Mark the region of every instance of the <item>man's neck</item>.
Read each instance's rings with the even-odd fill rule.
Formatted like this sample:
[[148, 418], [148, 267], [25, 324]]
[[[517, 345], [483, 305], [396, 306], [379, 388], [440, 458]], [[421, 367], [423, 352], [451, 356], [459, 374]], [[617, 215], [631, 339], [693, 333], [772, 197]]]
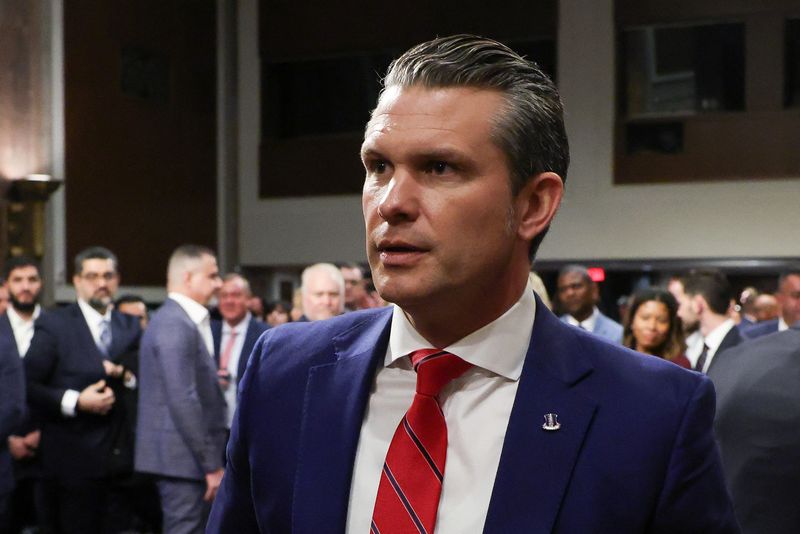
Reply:
[[13, 310], [19, 318], [26, 322], [29, 322], [33, 320], [33, 316], [35, 312], [36, 308], [35, 307], [29, 310], [22, 310], [12, 305], [9, 309]]
[[247, 317], [247, 314], [237, 318], [225, 319], [225, 323], [230, 327], [232, 328], [237, 326], [243, 322]]
[[573, 318], [579, 322], [582, 322], [588, 319], [593, 315], [594, 311], [594, 305], [586, 310], [580, 310], [575, 314], [572, 315]]
[[729, 318], [724, 315], [721, 315], [713, 313], [707, 313], [701, 319], [700, 324], [700, 328], [701, 332], [704, 337], [708, 336], [708, 335]]

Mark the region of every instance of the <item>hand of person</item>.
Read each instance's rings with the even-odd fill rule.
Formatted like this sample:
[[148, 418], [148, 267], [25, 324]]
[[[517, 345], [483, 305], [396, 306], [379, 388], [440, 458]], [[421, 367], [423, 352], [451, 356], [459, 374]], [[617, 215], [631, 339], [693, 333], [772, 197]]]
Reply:
[[112, 407], [115, 401], [113, 390], [106, 385], [106, 381], [102, 379], [97, 382], [88, 386], [80, 393], [77, 405], [78, 409], [82, 411], [104, 415], [108, 413]]
[[34, 430], [23, 437], [23, 441], [28, 448], [34, 451], [38, 449], [40, 440], [41, 434], [40, 430]]
[[108, 360], [103, 360], [103, 364], [106, 375], [114, 378], [118, 378], [123, 375], [125, 368], [121, 365], [116, 364]]
[[209, 502], [213, 501], [216, 495], [224, 473], [224, 469], [221, 468], [216, 471], [210, 473], [206, 473], [205, 477], [206, 479], [207, 489], [204, 496], [204, 501]]
[[32, 450], [27, 447], [22, 436], [8, 436], [8, 447], [12, 457], [16, 460], [20, 460], [31, 457], [34, 455]]

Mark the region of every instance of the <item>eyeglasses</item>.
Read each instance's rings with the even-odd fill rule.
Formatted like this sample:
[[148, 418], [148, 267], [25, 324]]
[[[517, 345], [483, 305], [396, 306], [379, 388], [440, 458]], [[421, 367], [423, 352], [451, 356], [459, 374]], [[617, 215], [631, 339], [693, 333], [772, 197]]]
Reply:
[[80, 275], [83, 279], [89, 282], [96, 282], [102, 279], [107, 282], [109, 282], [115, 279], [117, 275], [115, 272], [109, 272], [101, 273], [91, 272]]

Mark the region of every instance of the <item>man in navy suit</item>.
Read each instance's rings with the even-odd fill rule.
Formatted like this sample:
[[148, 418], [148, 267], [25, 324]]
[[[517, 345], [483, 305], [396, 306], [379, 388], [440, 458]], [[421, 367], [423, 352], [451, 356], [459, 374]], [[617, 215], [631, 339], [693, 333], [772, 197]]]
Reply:
[[[0, 316], [0, 339], [16, 358], [24, 358], [30, 345], [34, 332], [34, 323], [41, 313], [39, 302], [42, 284], [38, 263], [30, 257], [17, 256], [7, 260], [3, 269], [5, 282], [4, 286], [7, 290], [10, 302], [6, 312]], [[14, 531], [20, 530], [27, 525], [36, 525], [42, 515], [41, 468], [38, 452], [40, 437], [40, 430], [34, 416], [29, 412], [23, 421], [8, 438], [8, 448], [14, 461], [14, 477], [16, 485], [12, 499], [9, 530]], [[24, 375], [20, 374], [20, 380], [24, 382]]]
[[792, 270], [783, 273], [778, 280], [778, 290], [775, 295], [777, 301], [780, 314], [777, 319], [757, 323], [741, 332], [746, 339], [751, 339], [786, 330], [800, 320], [800, 270]]
[[103, 247], [91, 247], [76, 255], [73, 281], [77, 295], [77, 302], [44, 314], [36, 321], [34, 337], [24, 361], [28, 390], [28, 402], [41, 416], [41, 453], [43, 477], [46, 492], [48, 523], [55, 532], [103, 532], [109, 486], [109, 464], [112, 453], [113, 427], [112, 423], [116, 400], [112, 387], [135, 387], [135, 377], [119, 363], [120, 356], [137, 349], [141, 331], [137, 319], [112, 310], [111, 305], [119, 284], [118, 262], [114, 254]]
[[211, 327], [214, 343], [214, 351], [220, 384], [223, 389], [228, 409], [227, 426], [230, 428], [236, 406], [238, 386], [246, 368], [248, 359], [257, 340], [263, 332], [270, 327], [254, 317], [248, 308], [248, 302], [252, 295], [249, 282], [240, 274], [232, 273], [225, 276], [219, 294], [219, 311], [223, 321], [211, 320]]
[[[305, 324], [290, 324], [267, 332], [257, 344], [242, 383], [228, 450], [228, 468], [209, 521], [208, 532], [290, 532], [297, 533], [432, 532], [431, 516], [437, 533], [509, 532], [614, 533], [643, 532], [736, 532], [712, 431], [715, 393], [708, 378], [608, 343], [557, 320], [526, 287], [531, 261], [560, 203], [569, 158], [562, 109], [555, 85], [536, 67], [496, 41], [463, 35], [437, 39], [412, 48], [392, 64], [366, 132], [361, 154], [366, 173], [362, 199], [367, 252], [376, 288], [392, 306]], [[435, 371], [437, 358], [445, 364], [449, 382]], [[414, 370], [432, 360], [434, 375]], [[431, 420], [416, 428], [419, 414]]]
[[168, 267], [168, 298], [153, 316], [143, 337], [140, 353], [140, 386], [135, 454], [136, 471], [155, 475], [163, 513], [163, 533], [170, 534], [202, 532], [210, 504], [214, 497], [223, 474], [223, 455], [226, 439], [226, 403], [218, 381], [209, 315], [206, 305], [222, 285], [214, 252], [204, 247], [184, 244], [172, 253]]
[[11, 494], [14, 488], [14, 477], [12, 461], [12, 457], [7, 444], [7, 440], [17, 428], [22, 420], [25, 409], [25, 384], [21, 361], [18, 355], [13, 337], [0, 336], [0, 531], [5, 532], [10, 526], [10, 508]]

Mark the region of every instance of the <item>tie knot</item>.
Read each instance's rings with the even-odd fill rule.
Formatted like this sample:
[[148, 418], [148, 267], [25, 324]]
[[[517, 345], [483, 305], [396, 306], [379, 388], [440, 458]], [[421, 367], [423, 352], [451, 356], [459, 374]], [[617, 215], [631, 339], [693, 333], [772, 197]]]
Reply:
[[417, 376], [416, 392], [423, 395], [434, 397], [451, 381], [466, 372], [472, 365], [455, 355], [439, 349], [423, 349], [414, 352], [409, 356]]

